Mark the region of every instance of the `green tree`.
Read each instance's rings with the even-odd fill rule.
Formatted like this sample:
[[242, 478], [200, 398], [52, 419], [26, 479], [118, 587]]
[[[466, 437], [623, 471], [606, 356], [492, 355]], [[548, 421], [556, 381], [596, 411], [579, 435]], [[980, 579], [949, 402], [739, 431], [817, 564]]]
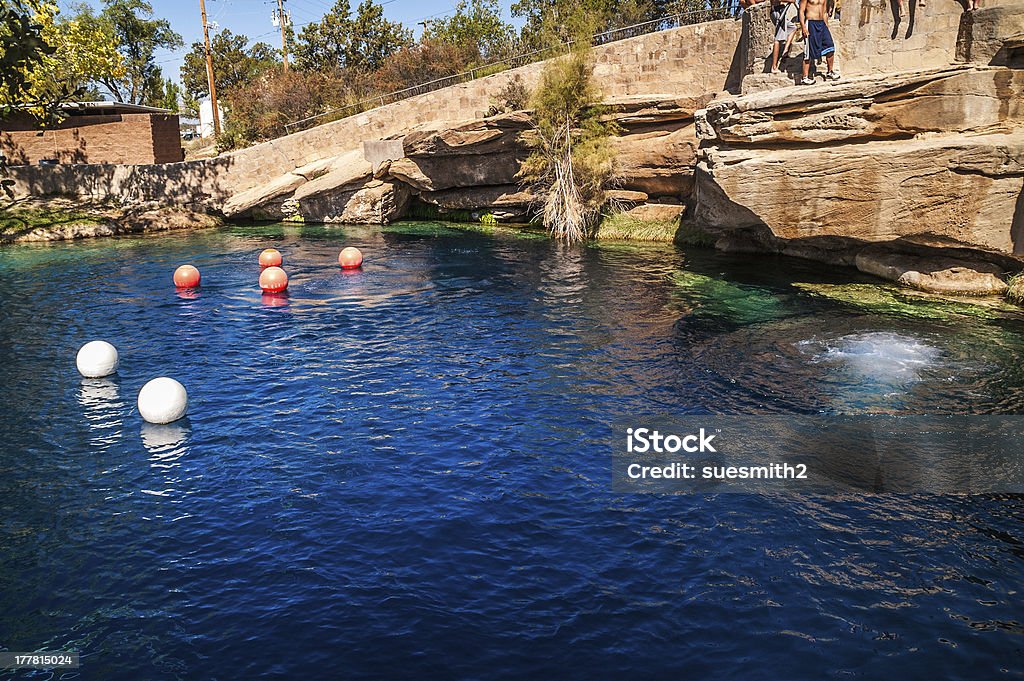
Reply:
[[162, 79], [162, 82], [159, 93], [159, 97], [153, 99], [146, 102], [147, 105], [167, 109], [173, 113], [180, 113], [180, 108], [181, 88], [177, 83], [170, 79]]
[[583, 39], [578, 39], [570, 54], [551, 60], [545, 64], [540, 80], [531, 99], [535, 125], [534, 135], [528, 140], [532, 152], [522, 165], [521, 176], [544, 201], [539, 218], [554, 237], [577, 242], [587, 237], [597, 222], [604, 202], [604, 189], [614, 175], [614, 165], [608, 137], [616, 131], [615, 125], [604, 121], [597, 91], [592, 81], [591, 48]]
[[87, 5], [78, 5], [76, 19], [90, 25], [112, 37], [122, 58], [125, 67], [122, 75], [101, 77], [96, 80], [118, 101], [139, 104], [159, 98], [164, 82], [155, 58], [155, 51], [160, 48], [167, 49], [177, 49], [183, 45], [181, 36], [172, 30], [168, 20], [154, 17], [152, 6], [144, 0], [104, 0], [104, 7], [98, 15]]
[[301, 68], [320, 71], [327, 71], [335, 69], [348, 69], [365, 72], [379, 68], [387, 57], [401, 49], [413, 44], [412, 33], [398, 22], [392, 22], [384, 17], [383, 7], [372, 0], [363, 0], [358, 7], [355, 17], [351, 17], [351, 7], [348, 0], [338, 0], [320, 22], [308, 24], [299, 35], [296, 44], [296, 57]]
[[43, 58], [54, 53], [57, 49], [44, 38], [44, 25], [38, 16], [39, 4], [29, 0], [10, 0], [0, 5], [0, 118], [9, 116], [15, 107], [22, 103], [31, 90], [30, 73], [42, 62]]
[[[60, 103], [85, 97], [90, 83], [101, 78], [116, 78], [124, 73], [123, 62], [109, 36], [94, 25], [74, 18], [66, 20], [59, 17], [57, 7], [50, 3], [36, 3], [21, 6], [32, 11], [30, 32], [15, 50], [9, 53], [5, 50], [4, 59], [18, 56], [18, 71], [0, 94], [0, 107], [8, 111], [16, 108], [27, 112], [44, 122], [52, 121], [59, 116], [57, 108]], [[20, 52], [27, 45], [34, 46], [35, 53]], [[7, 37], [0, 34], [0, 42]]]
[[298, 64], [303, 68], [309, 70], [324, 71], [340, 67], [345, 63], [345, 56], [349, 46], [349, 36], [351, 28], [351, 7], [348, 0], [337, 0], [330, 10], [317, 22], [307, 24], [297, 37], [295, 53]]
[[400, 49], [414, 44], [412, 33], [399, 22], [392, 22], [384, 17], [382, 6], [370, 0], [364, 0], [359, 5], [353, 27], [350, 53], [346, 64], [349, 68], [372, 70], [380, 67], [386, 58]]
[[502, 20], [500, 8], [497, 0], [460, 0], [451, 16], [426, 21], [422, 41], [436, 41], [475, 50], [483, 60], [489, 61], [499, 58], [508, 51], [513, 39], [513, 27]]
[[[250, 46], [248, 37], [234, 34], [225, 28], [211, 38], [211, 50], [218, 93], [226, 96], [232, 91], [250, 82], [269, 69], [280, 64], [279, 53], [266, 43], [259, 42]], [[198, 101], [209, 95], [207, 67], [203, 42], [195, 42], [185, 57], [181, 70], [182, 96], [185, 109], [194, 114], [198, 111]]]
[[[678, 2], [704, 2], [704, 0], [517, 0], [511, 6], [512, 15], [523, 20], [521, 39], [525, 45], [535, 49], [564, 43], [576, 36], [587, 37], [602, 32], [664, 17], [678, 10]], [[713, 3], [725, 0], [707, 0]]]

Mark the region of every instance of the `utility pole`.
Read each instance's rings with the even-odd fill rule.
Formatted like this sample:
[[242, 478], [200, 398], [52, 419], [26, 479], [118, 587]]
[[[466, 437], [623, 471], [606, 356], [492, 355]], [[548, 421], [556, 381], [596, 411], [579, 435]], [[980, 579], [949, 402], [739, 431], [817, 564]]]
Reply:
[[283, 70], [288, 71], [289, 65], [288, 61], [287, 36], [286, 30], [288, 22], [288, 18], [284, 10], [284, 0], [277, 0], [278, 8], [278, 15], [280, 26], [283, 64]]
[[200, 5], [202, 20], [207, 68], [208, 82], [213, 114], [213, 120], [215, 136], [219, 136], [221, 132], [219, 110], [216, 92], [212, 53], [210, 44], [206, 10], [205, 7], [205, 0], [200, 0]]

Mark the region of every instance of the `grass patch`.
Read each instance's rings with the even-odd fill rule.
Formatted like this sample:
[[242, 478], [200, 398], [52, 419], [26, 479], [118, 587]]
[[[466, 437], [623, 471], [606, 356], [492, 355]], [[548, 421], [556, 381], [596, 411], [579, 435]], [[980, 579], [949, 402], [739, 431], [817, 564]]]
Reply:
[[676, 233], [679, 229], [678, 221], [657, 221], [639, 220], [625, 213], [617, 213], [604, 217], [594, 235], [596, 240], [617, 240], [670, 242], [674, 240]]
[[39, 228], [47, 228], [57, 226], [82, 225], [100, 225], [109, 219], [108, 211], [90, 211], [72, 208], [54, 207], [17, 206], [5, 209], [0, 209], [0, 240], [11, 240]]
[[1008, 302], [1018, 305], [1024, 305], [1024, 272], [1020, 272], [1012, 276], [1007, 280], [1008, 286], [1005, 297]]

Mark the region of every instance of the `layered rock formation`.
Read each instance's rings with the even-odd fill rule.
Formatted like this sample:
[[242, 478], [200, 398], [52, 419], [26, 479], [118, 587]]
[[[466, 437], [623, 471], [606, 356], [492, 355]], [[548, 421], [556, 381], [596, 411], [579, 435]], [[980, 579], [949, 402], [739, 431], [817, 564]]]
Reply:
[[[439, 128], [424, 127], [393, 139], [400, 141], [401, 157], [384, 160], [374, 169], [360, 149], [305, 166], [227, 199], [222, 211], [230, 218], [243, 218], [384, 224], [405, 216], [412, 201], [434, 210], [440, 216], [490, 213], [497, 221], [522, 222], [529, 220], [536, 198], [522, 188], [518, 176], [521, 163], [528, 153], [525, 137], [531, 134], [532, 125], [528, 112], [516, 112]], [[621, 188], [611, 195], [624, 206], [645, 215], [673, 213], [676, 220], [682, 212], [682, 203], [692, 192], [697, 145], [692, 111], [709, 100], [631, 97], [609, 102], [609, 116], [619, 124], [623, 134], [612, 139]]]
[[[703, 146], [697, 168], [697, 193], [692, 219], [698, 227], [716, 236], [718, 247], [729, 250], [772, 251], [844, 264], [918, 288], [940, 292], [991, 293], [1006, 289], [1001, 274], [1024, 267], [1015, 257], [1024, 255], [1024, 70], [1007, 67], [961, 65], [948, 68], [852, 79], [830, 86], [784, 88], [716, 101], [697, 114], [697, 127]], [[888, 254], [882, 254], [878, 244], [887, 244]]]

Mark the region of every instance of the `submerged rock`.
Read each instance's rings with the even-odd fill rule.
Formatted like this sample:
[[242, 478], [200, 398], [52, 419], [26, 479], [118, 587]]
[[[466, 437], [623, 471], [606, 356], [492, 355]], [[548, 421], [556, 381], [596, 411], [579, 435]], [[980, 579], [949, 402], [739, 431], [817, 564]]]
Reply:
[[918, 318], [945, 320], [957, 317], [974, 317], [989, 319], [1005, 316], [1019, 317], [1019, 308], [1009, 305], [995, 297], [976, 298], [970, 299], [923, 292], [915, 289], [904, 289], [888, 284], [862, 283], [846, 283], [842, 284], [797, 282], [792, 286], [808, 295], [825, 298], [841, 303], [859, 311], [875, 314], [895, 315]]
[[900, 284], [928, 292], [958, 295], [1000, 295], [1006, 292], [1007, 286], [1002, 268], [991, 263], [964, 260], [942, 255], [924, 255], [894, 252], [870, 247], [861, 251], [856, 257], [856, 265], [859, 270]]

